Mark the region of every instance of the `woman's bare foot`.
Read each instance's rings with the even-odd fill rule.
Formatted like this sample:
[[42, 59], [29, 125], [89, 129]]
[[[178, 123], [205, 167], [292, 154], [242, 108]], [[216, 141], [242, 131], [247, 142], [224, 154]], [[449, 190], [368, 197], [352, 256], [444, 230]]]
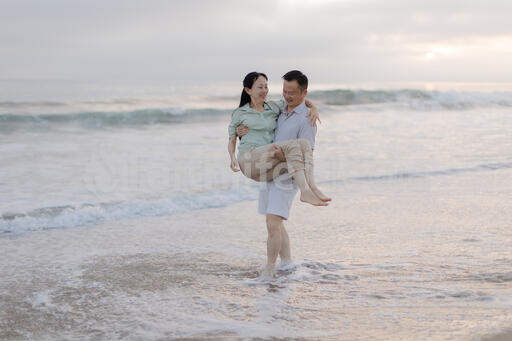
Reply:
[[324, 195], [318, 188], [315, 183], [314, 178], [313, 171], [314, 167], [312, 163], [308, 163], [310, 164], [306, 164], [305, 173], [305, 175], [306, 181], [313, 192], [321, 201], [327, 202], [332, 200], [332, 199]]
[[322, 201], [327, 202], [332, 200], [332, 199], [324, 195], [316, 186], [314, 187], [312, 187], [310, 186], [311, 189], [316, 196]]
[[329, 205], [325, 202], [319, 199], [310, 189], [302, 191], [301, 192], [300, 200], [303, 202], [309, 203], [315, 206], [327, 206]]

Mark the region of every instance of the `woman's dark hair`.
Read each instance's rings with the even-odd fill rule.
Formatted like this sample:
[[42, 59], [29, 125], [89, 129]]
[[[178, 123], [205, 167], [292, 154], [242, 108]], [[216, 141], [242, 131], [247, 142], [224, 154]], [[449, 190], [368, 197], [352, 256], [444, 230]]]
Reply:
[[307, 90], [308, 86], [308, 78], [300, 71], [296, 70], [292, 70], [292, 71], [287, 72], [282, 78], [287, 81], [291, 81], [295, 80], [298, 82], [299, 86], [302, 91]]
[[240, 103], [239, 107], [241, 107], [248, 103], [252, 102], [251, 101], [250, 95], [245, 91], [245, 88], [252, 88], [253, 85], [256, 80], [261, 76], [263, 76], [268, 82], [268, 77], [263, 73], [256, 72], [252, 72], [248, 74], [244, 77], [243, 83], [244, 89], [242, 90]]

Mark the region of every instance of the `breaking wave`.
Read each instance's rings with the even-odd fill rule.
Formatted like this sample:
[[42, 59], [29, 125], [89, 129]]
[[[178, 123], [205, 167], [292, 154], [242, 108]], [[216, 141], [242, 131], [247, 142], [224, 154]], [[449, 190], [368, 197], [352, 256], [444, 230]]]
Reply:
[[490, 93], [478, 92], [471, 92], [449, 91], [444, 92], [436, 91], [427, 91], [410, 89], [398, 90], [346, 90], [341, 89], [337, 90], [315, 91], [308, 94], [311, 99], [317, 99], [328, 105], [341, 106], [360, 106], [393, 104], [395, 108], [400, 108], [418, 110], [462, 110], [483, 107], [512, 107], [512, 93], [508, 92], [494, 92]]
[[[86, 129], [97, 129], [113, 127], [140, 126], [148, 126], [158, 124], [177, 124], [185, 122], [204, 121], [213, 120], [219, 117], [228, 118], [236, 104], [236, 98], [230, 98], [226, 105], [233, 104], [233, 108], [207, 107], [209, 105], [227, 98], [211, 98], [211, 102], [192, 103], [196, 108], [172, 107], [155, 107], [153, 103], [132, 99], [119, 100], [108, 102], [81, 102], [78, 110], [77, 103], [55, 102], [48, 101], [36, 102], [0, 102], [0, 132], [7, 132], [19, 129], [29, 129], [46, 128], [53, 125], [73, 124]], [[400, 90], [353, 90], [339, 89], [335, 90], [311, 91], [307, 96], [322, 106], [344, 106], [352, 109], [371, 110], [404, 110], [425, 111], [448, 110], [468, 110], [476, 108], [512, 108], [512, 92], [467, 92], [447, 91], [443, 92], [408, 89]], [[115, 110], [116, 105], [124, 105], [122, 110]], [[205, 106], [197, 109], [197, 104]]]

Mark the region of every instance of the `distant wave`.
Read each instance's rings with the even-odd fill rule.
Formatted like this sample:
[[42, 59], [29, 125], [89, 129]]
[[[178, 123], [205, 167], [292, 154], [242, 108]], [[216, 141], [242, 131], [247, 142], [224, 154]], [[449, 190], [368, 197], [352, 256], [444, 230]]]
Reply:
[[0, 114], [0, 122], [6, 129], [8, 125], [24, 125], [29, 124], [40, 125], [74, 123], [86, 128], [97, 128], [115, 126], [133, 126], [176, 123], [187, 121], [199, 120], [205, 117], [215, 117], [221, 115], [229, 115], [232, 110], [208, 109], [191, 109], [187, 110], [179, 108], [174, 108], [170, 109], [145, 109], [130, 111], [92, 112], [86, 112], [66, 114]]
[[[490, 171], [504, 169], [512, 169], [512, 163], [493, 163], [491, 164], [484, 164], [472, 167], [460, 168], [453, 168], [442, 170], [423, 171], [413, 172], [409, 172], [397, 173], [373, 176], [352, 177], [347, 180], [366, 181], [394, 180], [412, 178], [417, 178], [433, 176], [448, 176], [467, 172]], [[334, 180], [330, 182], [337, 182], [337, 180]]]
[[[233, 189], [226, 189], [184, 194], [177, 194], [163, 198], [148, 200], [139, 200], [97, 203], [93, 204], [87, 203], [78, 206], [68, 205], [41, 208], [26, 212], [4, 212], [0, 217], [0, 234], [17, 233], [38, 230], [74, 227], [143, 216], [156, 216], [171, 215], [199, 209], [224, 207], [235, 203], [257, 199], [257, 185]], [[346, 181], [383, 181], [436, 176], [448, 176], [466, 172], [490, 171], [504, 169], [512, 169], [512, 162], [510, 163], [497, 163], [477, 165], [473, 167], [417, 172], [407, 172], [383, 175], [354, 177], [343, 179], [337, 179], [321, 181], [320, 184], [331, 184], [342, 183]]]
[[426, 91], [410, 89], [396, 90], [340, 90], [312, 91], [307, 96], [312, 99], [317, 99], [328, 105], [341, 106], [354, 106], [384, 104], [393, 104], [395, 108], [400, 108], [416, 110], [462, 110], [483, 107], [512, 107], [512, 93], [508, 92], [494, 92], [490, 93], [476, 92], [468, 92], [448, 91], [444, 92], [434, 91]]
[[[76, 124], [84, 128], [100, 129], [104, 127], [127, 126], [140, 126], [158, 124], [173, 124], [198, 120], [204, 121], [221, 116], [229, 117], [233, 109], [223, 109], [208, 107], [197, 109], [174, 107], [155, 107], [154, 103], [145, 102], [139, 99], [131, 99], [127, 98], [108, 101], [68, 102], [41, 101], [27, 102], [0, 102], [0, 132], [7, 132], [18, 129], [28, 129], [63, 124]], [[476, 92], [461, 92], [451, 91], [443, 92], [408, 89], [400, 90], [353, 90], [339, 89], [337, 90], [311, 91], [307, 96], [316, 101], [321, 105], [349, 107], [354, 110], [407, 110], [424, 111], [447, 110], [464, 110], [489, 107], [512, 108], [512, 92], [494, 92], [490, 93]], [[212, 97], [210, 103], [217, 101], [226, 101], [236, 107], [236, 98]], [[208, 106], [209, 102], [203, 100], [195, 104]], [[121, 105], [125, 110], [110, 109]]]
[[19, 101], [21, 102], [8, 101], [4, 101], [6, 102], [0, 102], [0, 108], [16, 108], [35, 107], [33, 106], [42, 107], [55, 107], [66, 106], [67, 104], [62, 102], [48, 101], [43, 101], [25, 102]]
[[[333, 89], [333, 90], [308, 91], [308, 98], [319, 100], [326, 105], [341, 106], [349, 106], [399, 103], [408, 105], [413, 109], [422, 110], [427, 109], [453, 109], [457, 110], [481, 107], [512, 107], [512, 92], [503, 91], [495, 92], [455, 91], [431, 91], [412, 89], [386, 90], [371, 90], [359, 89], [355, 90], [345, 89]], [[185, 110], [181, 108], [163, 108], [149, 109], [149, 106], [144, 107], [145, 100], [134, 98], [119, 99], [96, 101], [62, 102], [52, 101], [0, 101], [0, 115], [8, 113], [10, 108], [14, 114], [23, 109], [34, 115], [60, 110], [72, 110], [64, 114], [73, 115], [87, 115], [87, 112], [78, 113], [73, 107], [77, 105], [83, 107], [88, 105], [92, 108], [104, 106], [140, 106], [131, 111], [113, 111], [90, 110], [91, 115], [95, 113], [129, 115], [153, 111], [157, 115], [163, 113], [172, 114], [187, 113], [195, 113], [199, 111], [218, 110], [218, 108], [206, 108], [195, 110]], [[217, 101], [232, 102], [234, 107], [238, 102], [236, 96], [232, 97], [219, 96], [221, 97], [209, 97], [206, 101], [203, 97], [199, 101], [207, 105], [208, 101]], [[162, 98], [161, 102], [174, 102]], [[227, 109], [219, 111], [229, 111], [233, 109]], [[155, 108], [154, 103], [150, 107]]]

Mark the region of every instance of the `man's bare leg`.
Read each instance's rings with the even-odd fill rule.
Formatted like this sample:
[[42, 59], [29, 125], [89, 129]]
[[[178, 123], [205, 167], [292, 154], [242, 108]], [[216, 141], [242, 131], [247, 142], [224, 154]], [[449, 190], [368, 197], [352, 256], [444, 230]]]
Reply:
[[267, 214], [266, 217], [268, 235], [267, 244], [267, 263], [265, 268], [262, 274], [262, 277], [273, 277], [275, 270], [275, 264], [277, 257], [280, 252], [282, 241], [282, 217], [275, 215], [271, 214]]
[[284, 266], [291, 263], [291, 251], [289, 237], [284, 225], [283, 219], [281, 217], [281, 246], [279, 254], [281, 261], [280, 266]]

